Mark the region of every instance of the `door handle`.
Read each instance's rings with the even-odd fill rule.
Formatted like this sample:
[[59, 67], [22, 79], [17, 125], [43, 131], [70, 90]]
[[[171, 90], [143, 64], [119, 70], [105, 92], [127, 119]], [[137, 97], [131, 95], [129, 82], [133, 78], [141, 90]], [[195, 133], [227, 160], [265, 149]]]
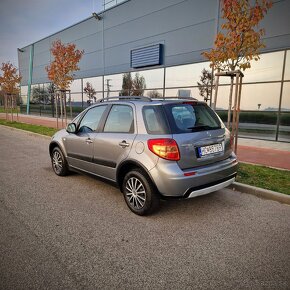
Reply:
[[123, 141], [119, 143], [119, 147], [120, 146], [123, 148], [128, 147], [131, 145], [124, 140]]
[[88, 138], [84, 141], [88, 144], [94, 143], [92, 142], [94, 141], [89, 138]]

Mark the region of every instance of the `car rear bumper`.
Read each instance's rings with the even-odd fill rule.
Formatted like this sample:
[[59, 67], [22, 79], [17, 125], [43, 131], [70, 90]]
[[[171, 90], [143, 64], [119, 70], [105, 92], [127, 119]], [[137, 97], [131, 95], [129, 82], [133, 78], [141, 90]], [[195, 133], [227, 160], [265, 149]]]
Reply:
[[237, 175], [234, 175], [227, 178], [225, 179], [227, 180], [218, 181], [217, 184], [212, 185], [208, 185], [208, 184], [203, 188], [204, 187], [198, 188], [190, 188], [184, 196], [186, 198], [191, 198], [210, 193], [224, 188], [228, 186], [234, 182], [235, 180], [235, 176]]
[[[180, 169], [176, 162], [170, 162], [160, 159], [155, 167], [150, 172], [152, 178], [161, 195], [165, 197], [186, 198], [190, 198], [205, 194], [224, 188], [234, 182], [238, 167], [238, 163], [234, 154], [225, 160], [217, 162], [213, 164], [184, 170]], [[189, 174], [193, 174], [190, 176], [184, 176]]]

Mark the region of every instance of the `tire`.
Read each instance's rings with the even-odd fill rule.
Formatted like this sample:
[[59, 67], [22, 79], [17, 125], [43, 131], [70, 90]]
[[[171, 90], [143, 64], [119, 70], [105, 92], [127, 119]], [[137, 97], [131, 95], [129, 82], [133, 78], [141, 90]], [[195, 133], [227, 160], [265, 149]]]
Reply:
[[68, 175], [69, 171], [67, 162], [64, 156], [64, 155], [59, 147], [55, 147], [52, 152], [51, 156], [52, 168], [56, 175], [60, 176], [64, 176]]
[[147, 215], [153, 212], [158, 209], [159, 203], [159, 198], [157, 194], [154, 186], [149, 178], [144, 174], [142, 170], [134, 169], [126, 174], [123, 181], [122, 186], [122, 191], [127, 205], [131, 211], [138, 215]]

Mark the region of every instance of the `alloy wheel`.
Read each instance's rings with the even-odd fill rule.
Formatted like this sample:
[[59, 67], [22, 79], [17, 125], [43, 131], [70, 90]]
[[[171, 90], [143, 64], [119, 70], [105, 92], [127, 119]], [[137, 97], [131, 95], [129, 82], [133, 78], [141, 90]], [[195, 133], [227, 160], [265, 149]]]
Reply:
[[126, 198], [129, 203], [133, 208], [138, 209], [138, 210], [143, 208], [145, 204], [146, 200], [146, 192], [144, 186], [141, 181], [137, 178], [136, 177], [132, 177], [128, 179], [126, 183]]
[[60, 173], [63, 167], [63, 162], [61, 154], [57, 151], [56, 150], [53, 154], [52, 162], [54, 171], [57, 173]]

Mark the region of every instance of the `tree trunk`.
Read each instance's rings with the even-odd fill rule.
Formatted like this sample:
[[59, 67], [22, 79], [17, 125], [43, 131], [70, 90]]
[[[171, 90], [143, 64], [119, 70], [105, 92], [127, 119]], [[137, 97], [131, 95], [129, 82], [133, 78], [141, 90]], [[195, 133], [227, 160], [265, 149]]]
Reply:
[[237, 104], [238, 100], [239, 82], [239, 74], [237, 74], [235, 75], [236, 79], [235, 88], [234, 105], [233, 114], [232, 124], [231, 137], [233, 148], [235, 148], [236, 137], [237, 127]]
[[[17, 121], [19, 121], [18, 110], [18, 102], [19, 100], [20, 102], [19, 96], [18, 94], [18, 98], [16, 97], [16, 111], [17, 117]], [[17, 100], [18, 99], [18, 101]]]
[[238, 137], [239, 121], [240, 106], [241, 100], [242, 83], [243, 76], [241, 74], [239, 77], [239, 87], [238, 98], [237, 109], [236, 126], [236, 131], [235, 148], [235, 153], [237, 154]]
[[69, 91], [69, 96], [70, 110], [70, 118], [72, 121], [72, 108], [71, 95], [71, 91]]
[[67, 126], [67, 111], [66, 96], [66, 91], [63, 91], [63, 98], [64, 112], [65, 125]]
[[213, 109], [216, 110], [216, 106], [218, 93], [219, 79], [220, 76], [218, 74], [217, 76], [215, 88], [215, 94], [214, 98]]
[[56, 93], [55, 96], [55, 107], [56, 111], [57, 125], [57, 129], [59, 129], [58, 114], [58, 93]]
[[233, 85], [233, 77], [231, 77], [230, 91], [229, 96], [229, 102], [228, 113], [227, 124], [227, 128], [230, 130], [231, 113], [232, 105], [232, 101]]
[[13, 96], [11, 93], [10, 97], [11, 101], [11, 120], [13, 123], [13, 112], [14, 104], [13, 100]]
[[8, 121], [8, 97], [6, 93], [5, 92], [4, 99], [5, 109], [6, 117], [6, 121]]
[[61, 128], [63, 128], [63, 100], [62, 91], [60, 91], [60, 112], [61, 124]]
[[54, 117], [54, 110], [55, 110], [54, 106], [55, 106], [54, 96], [55, 95], [51, 94], [51, 105], [52, 113], [52, 117]]

